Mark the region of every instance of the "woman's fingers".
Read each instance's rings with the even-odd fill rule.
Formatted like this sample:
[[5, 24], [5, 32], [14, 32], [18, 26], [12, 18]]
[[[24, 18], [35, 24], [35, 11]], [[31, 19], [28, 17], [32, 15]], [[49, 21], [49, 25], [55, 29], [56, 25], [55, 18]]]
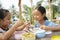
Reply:
[[44, 25], [40, 25], [42, 26], [40, 28], [47, 31], [49, 30], [49, 27]]
[[40, 25], [40, 28], [44, 30], [46, 29], [46, 26], [44, 25]]
[[18, 27], [24, 24], [23, 23], [21, 20], [17, 20], [17, 22], [16, 20], [14, 25]]

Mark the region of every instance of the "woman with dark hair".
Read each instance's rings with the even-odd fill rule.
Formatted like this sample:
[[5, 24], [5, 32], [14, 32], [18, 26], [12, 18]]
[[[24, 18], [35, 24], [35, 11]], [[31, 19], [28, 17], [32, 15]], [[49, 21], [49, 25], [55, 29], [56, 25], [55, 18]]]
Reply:
[[[46, 9], [42, 6], [37, 6], [33, 12], [32, 13], [33, 16], [36, 21], [34, 27], [34, 28], [38, 28], [39, 29], [35, 29], [34, 32], [36, 36], [36, 38], [40, 38], [45, 36], [45, 34], [43, 34], [47, 31], [54, 31], [60, 30], [60, 25], [59, 25], [48, 20], [48, 18], [46, 16]], [[38, 32], [41, 32], [39, 31], [43, 32], [42, 34]], [[43, 30], [45, 31], [40, 31]], [[52, 32], [48, 32], [50, 33]]]
[[21, 20], [20, 22], [20, 20], [15, 23], [10, 29], [7, 29], [9, 26], [11, 22], [10, 18], [11, 20], [11, 15], [9, 11], [5, 9], [0, 9], [0, 40], [9, 40], [9, 39], [13, 34], [16, 30], [23, 30], [21, 29], [25, 28], [26, 24], [23, 24]]
[[38, 22], [35, 23], [35, 27], [40, 27], [40, 28], [45, 30], [48, 31], [48, 30], [52, 31], [56, 30], [60, 30], [60, 26], [59, 25], [48, 20], [46, 16], [46, 9], [45, 8], [41, 6], [37, 6], [33, 12], [33, 14], [32, 12], [34, 19]]

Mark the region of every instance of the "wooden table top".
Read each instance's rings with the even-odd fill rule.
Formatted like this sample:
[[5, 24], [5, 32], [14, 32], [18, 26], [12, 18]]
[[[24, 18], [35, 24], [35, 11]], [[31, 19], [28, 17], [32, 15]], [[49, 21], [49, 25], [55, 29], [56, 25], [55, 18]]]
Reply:
[[[52, 32], [52, 34], [45, 34], [47, 35], [43, 38], [37, 39], [35, 40], [51, 40], [51, 37], [56, 35], [60, 35], [60, 34], [59, 30], [58, 32]], [[17, 33], [17, 39], [18, 40], [20, 40], [22, 39], [18, 39], [18, 35], [21, 35]], [[14, 40], [12, 39], [16, 40], [16, 39], [12, 38], [11, 40]]]

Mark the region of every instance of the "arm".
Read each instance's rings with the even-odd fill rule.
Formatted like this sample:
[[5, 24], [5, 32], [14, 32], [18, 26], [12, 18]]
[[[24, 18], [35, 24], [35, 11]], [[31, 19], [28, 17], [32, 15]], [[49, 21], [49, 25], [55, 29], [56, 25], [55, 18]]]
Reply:
[[18, 27], [16, 31], [19, 31], [25, 28], [28, 29], [29, 29], [30, 24], [28, 23], [24, 23], [22, 26]]
[[22, 25], [21, 22], [16, 22], [13, 26], [13, 27], [9, 29], [6, 33], [2, 34], [1, 32], [0, 37], [1, 40], [5, 40], [9, 39], [16, 30], [17, 28], [18, 27]]
[[7, 31], [7, 32], [3, 34], [4, 33], [0, 33], [0, 39], [2, 40], [6, 40], [10, 38], [15, 31], [16, 29], [15, 25], [14, 27], [13, 27]]
[[45, 30], [49, 30], [53, 31], [57, 30], [56, 31], [60, 30], [60, 25], [56, 26], [58, 27], [45, 27]]
[[47, 27], [43, 26], [39, 28], [49, 31], [47, 30], [55, 31], [56, 29], [56, 31], [60, 30], [60, 25], [56, 26], [58, 27], [51, 27], [45, 26]]
[[1, 40], [5, 39], [3, 37], [3, 33], [0, 33], [0, 40]]
[[24, 29], [26, 25], [21, 25], [23, 26], [18, 27], [16, 31], [19, 31]]

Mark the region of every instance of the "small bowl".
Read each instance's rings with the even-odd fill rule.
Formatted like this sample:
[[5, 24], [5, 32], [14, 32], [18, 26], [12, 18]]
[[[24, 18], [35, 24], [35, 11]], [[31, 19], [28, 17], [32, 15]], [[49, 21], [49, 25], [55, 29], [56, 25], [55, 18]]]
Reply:
[[36, 38], [39, 38], [37, 39], [45, 37], [46, 33], [45, 30], [39, 30], [35, 32]]

